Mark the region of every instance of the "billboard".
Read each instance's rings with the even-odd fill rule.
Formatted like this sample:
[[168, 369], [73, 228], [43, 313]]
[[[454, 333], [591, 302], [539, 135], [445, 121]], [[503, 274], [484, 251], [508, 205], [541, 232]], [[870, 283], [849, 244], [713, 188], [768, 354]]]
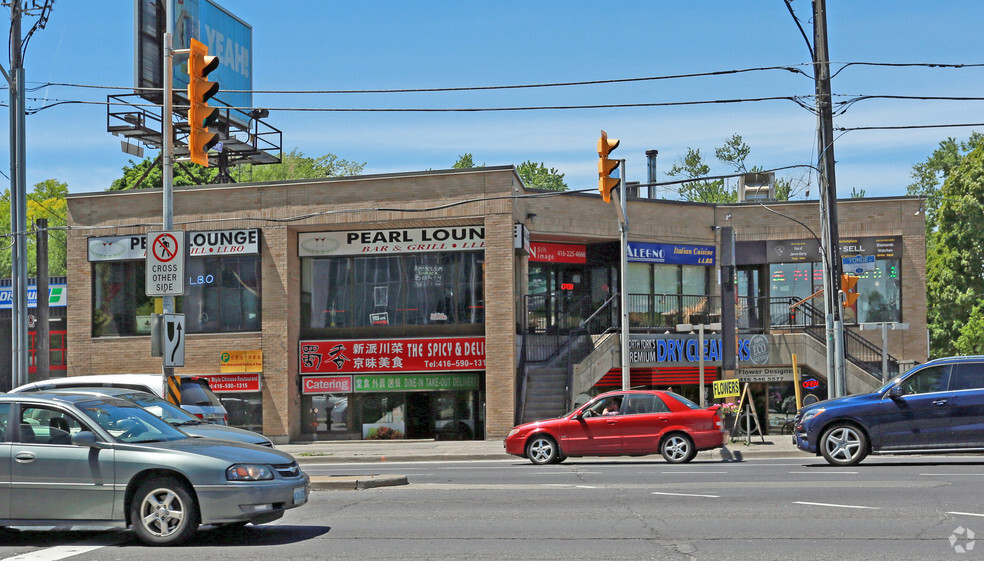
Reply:
[[[187, 49], [191, 38], [196, 38], [208, 47], [209, 54], [220, 57], [220, 66], [208, 78], [220, 84], [220, 90], [214, 98], [232, 107], [252, 108], [252, 30], [250, 26], [211, 0], [135, 0], [135, 87], [143, 96], [159, 104], [162, 86], [163, 58], [162, 47], [166, 16], [164, 2], [171, 1], [174, 20], [173, 49]], [[177, 90], [186, 89], [188, 84], [187, 55], [175, 55], [173, 62], [173, 87]], [[230, 117], [245, 124], [248, 120], [247, 110], [231, 112]], [[141, 91], [145, 88], [158, 89]]]

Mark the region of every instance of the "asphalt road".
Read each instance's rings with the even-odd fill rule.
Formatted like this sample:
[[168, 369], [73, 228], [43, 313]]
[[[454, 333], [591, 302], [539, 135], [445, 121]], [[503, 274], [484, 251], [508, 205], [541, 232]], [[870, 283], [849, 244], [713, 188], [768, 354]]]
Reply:
[[659, 559], [849, 560], [970, 559], [984, 556], [984, 543], [977, 549], [970, 533], [984, 535], [984, 459], [978, 456], [869, 458], [857, 468], [834, 468], [812, 457], [669, 465], [657, 457], [634, 459], [580, 459], [549, 466], [535, 466], [523, 460], [305, 465], [311, 475], [405, 473], [410, 485], [353, 491], [327, 491], [312, 494], [311, 502], [272, 524], [233, 530], [205, 530], [185, 547], [165, 550], [144, 547], [126, 531], [72, 532], [31, 530], [1, 539], [0, 559], [49, 560], [61, 559], [96, 560], [117, 559], [158, 561], [164, 555], [208, 560], [293, 559]]

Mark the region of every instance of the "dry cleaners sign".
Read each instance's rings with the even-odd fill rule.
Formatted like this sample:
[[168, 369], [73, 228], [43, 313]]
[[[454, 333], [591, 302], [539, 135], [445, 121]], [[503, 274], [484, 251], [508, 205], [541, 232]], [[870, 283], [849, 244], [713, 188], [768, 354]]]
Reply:
[[[629, 359], [632, 366], [679, 364], [689, 365], [699, 363], [701, 354], [699, 338], [689, 335], [666, 335], [632, 334], [629, 341]], [[738, 339], [737, 357], [740, 362], [761, 365], [769, 363], [770, 357], [769, 339], [766, 335], [758, 334]], [[712, 335], [704, 339], [703, 360], [709, 362], [720, 362], [722, 358], [722, 344], [720, 335]]]
[[481, 226], [464, 226], [458, 227], [423, 228], [380, 230], [347, 231], [300, 233], [298, 240], [298, 252], [300, 257], [308, 257], [346, 255], [366, 255], [469, 251], [484, 249], [485, 237], [485, 228]]
[[[186, 232], [186, 242], [189, 247], [189, 255], [193, 257], [204, 256], [259, 254], [259, 229], [250, 229]], [[127, 236], [90, 237], [88, 241], [88, 261], [109, 261], [142, 260], [146, 258], [147, 240], [143, 233]]]

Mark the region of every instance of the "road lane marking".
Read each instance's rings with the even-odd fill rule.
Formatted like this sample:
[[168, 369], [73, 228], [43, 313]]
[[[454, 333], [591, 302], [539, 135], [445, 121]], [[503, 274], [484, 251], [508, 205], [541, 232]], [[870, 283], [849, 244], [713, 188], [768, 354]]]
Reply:
[[879, 507], [865, 506], [855, 505], [835, 504], [829, 503], [807, 502], [795, 501], [794, 504], [797, 504], [811, 506], [820, 506], [840, 508], [866, 509], [870, 509], [877, 510], [881, 508]]
[[721, 498], [719, 495], [701, 494], [676, 493], [662, 492], [653, 492], [650, 494], [657, 495], [675, 496], [690, 497], [717, 498]]
[[99, 544], [88, 545], [80, 543], [51, 547], [36, 551], [19, 555], [14, 557], [6, 558], [6, 561], [58, 561], [66, 558], [84, 554], [109, 546], [117, 545], [125, 540], [123, 538], [116, 540], [107, 540], [103, 543]]
[[598, 487], [582, 485], [562, 484], [546, 484], [544, 485], [549, 486], [567, 488], [572, 488], [591, 489], [595, 489]]
[[662, 471], [661, 474], [684, 474], [688, 475], [695, 474], [727, 474], [727, 471], [691, 471], [679, 470], [677, 471]]
[[979, 513], [959, 512], [954, 511], [952, 512], [946, 512], [946, 514], [959, 515], [967, 516], [980, 517], [984, 517], [984, 514]]
[[857, 474], [860, 472], [854, 471], [828, 470], [817, 470], [813, 471], [789, 471], [788, 474], [807, 474], [811, 475], [824, 474]]
[[978, 473], [920, 473], [919, 476], [970, 476], [979, 477], [984, 476], [984, 474]]

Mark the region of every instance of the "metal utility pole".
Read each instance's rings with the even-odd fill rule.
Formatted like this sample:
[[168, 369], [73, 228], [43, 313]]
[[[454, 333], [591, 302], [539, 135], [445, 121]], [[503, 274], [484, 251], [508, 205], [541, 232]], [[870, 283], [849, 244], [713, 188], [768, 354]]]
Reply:
[[822, 214], [821, 219], [824, 224], [823, 239], [825, 250], [825, 299], [827, 310], [828, 381], [833, 389], [834, 397], [846, 395], [843, 335], [843, 320], [841, 311], [840, 290], [841, 267], [839, 245], [833, 128], [825, 0], [813, 0], [814, 18], [814, 61], [816, 100], [818, 113], [820, 186]]
[[8, 78], [10, 100], [9, 104], [11, 213], [12, 253], [12, 352], [11, 383], [13, 387], [27, 382], [28, 356], [26, 251], [25, 235], [26, 211], [26, 182], [25, 129], [24, 106], [25, 100], [21, 32], [22, 8], [19, 0], [11, 2], [10, 59], [11, 69]]
[[37, 317], [35, 331], [35, 365], [36, 379], [42, 380], [48, 378], [50, 374], [49, 305], [48, 228], [48, 219], [41, 218], [36, 221], [36, 309]]

